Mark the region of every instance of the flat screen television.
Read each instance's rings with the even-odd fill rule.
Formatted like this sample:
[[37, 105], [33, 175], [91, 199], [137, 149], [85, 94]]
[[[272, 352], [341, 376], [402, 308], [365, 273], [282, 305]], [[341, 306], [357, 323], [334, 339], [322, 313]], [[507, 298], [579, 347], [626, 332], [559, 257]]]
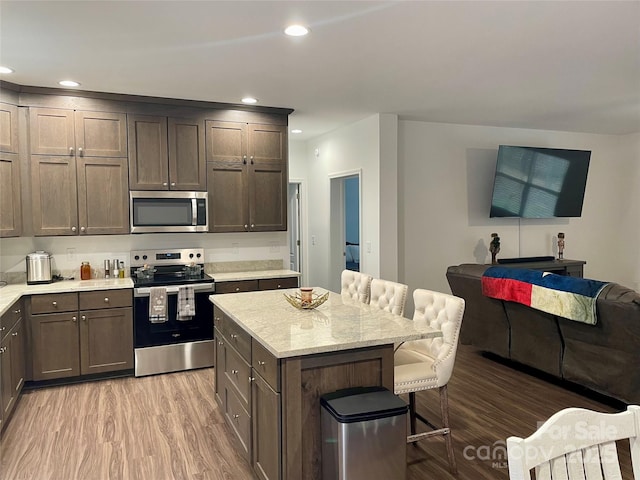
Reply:
[[591, 151], [499, 145], [491, 204], [490, 217], [550, 218], [559, 217], [580, 217], [582, 209]]

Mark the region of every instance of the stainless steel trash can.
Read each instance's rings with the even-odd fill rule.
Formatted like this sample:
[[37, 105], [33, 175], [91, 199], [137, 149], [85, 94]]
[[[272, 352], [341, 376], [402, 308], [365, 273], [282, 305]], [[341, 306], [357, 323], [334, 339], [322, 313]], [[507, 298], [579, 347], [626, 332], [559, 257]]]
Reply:
[[406, 418], [408, 407], [404, 401], [383, 387], [360, 387], [337, 391], [321, 397], [322, 450], [322, 466], [323, 480], [366, 480], [377, 479], [402, 480], [406, 478], [406, 451], [407, 423]]

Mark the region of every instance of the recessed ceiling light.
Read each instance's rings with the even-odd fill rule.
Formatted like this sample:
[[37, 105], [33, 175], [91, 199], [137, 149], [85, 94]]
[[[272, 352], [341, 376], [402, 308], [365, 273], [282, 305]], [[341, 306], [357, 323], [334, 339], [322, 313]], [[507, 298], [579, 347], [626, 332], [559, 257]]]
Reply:
[[13, 73], [14, 71], [14, 70], [8, 67], [2, 66], [0, 66], [0, 73], [5, 74]]
[[69, 80], [63, 80], [58, 82], [61, 86], [72, 87], [76, 87], [80, 86], [80, 83], [75, 81]]
[[310, 30], [306, 27], [302, 25], [289, 25], [284, 31], [285, 34], [289, 36], [303, 36], [308, 34]]
[[301, 129], [293, 129], [292, 128], [291, 133], [295, 134], [299, 134], [303, 132], [302, 131]]
[[259, 101], [255, 98], [251, 97], [244, 97], [246, 98], [242, 98], [242, 102], [246, 104], [254, 104], [258, 102]]

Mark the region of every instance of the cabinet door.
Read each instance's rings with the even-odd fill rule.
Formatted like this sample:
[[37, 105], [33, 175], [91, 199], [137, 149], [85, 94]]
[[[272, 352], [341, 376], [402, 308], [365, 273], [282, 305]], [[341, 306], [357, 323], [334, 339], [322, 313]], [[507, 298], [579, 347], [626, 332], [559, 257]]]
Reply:
[[12, 371], [11, 358], [11, 337], [7, 336], [0, 343], [0, 402], [2, 410], [2, 418], [6, 420], [12, 408], [15, 401], [11, 375]]
[[10, 347], [11, 369], [11, 379], [13, 394], [16, 399], [17, 399], [24, 385], [26, 370], [26, 361], [25, 354], [26, 342], [24, 324], [23, 320], [21, 318], [16, 324], [10, 334]]
[[206, 160], [209, 162], [223, 162], [242, 163], [242, 161], [247, 159], [247, 124], [234, 122], [210, 121], [206, 121]]
[[30, 108], [30, 124], [31, 154], [48, 155], [75, 155], [74, 112], [70, 110], [38, 108]]
[[119, 113], [93, 112], [75, 111], [75, 139], [77, 156], [102, 157], [127, 157], [127, 140], [126, 115]]
[[82, 375], [132, 369], [133, 365], [133, 324], [132, 307], [98, 310], [80, 311], [80, 345], [81, 371]]
[[22, 213], [21, 205], [19, 159], [17, 154], [0, 153], [0, 237], [16, 237], [21, 235], [22, 231]]
[[204, 144], [204, 122], [191, 119], [168, 118], [169, 176], [169, 185], [171, 190], [206, 191], [206, 164]]
[[287, 189], [288, 183], [287, 160], [288, 156], [287, 143], [287, 130], [285, 126], [250, 124], [248, 128], [249, 177], [249, 218], [251, 231], [278, 231], [287, 229]]
[[128, 234], [130, 229], [129, 218], [128, 179], [127, 158], [90, 158], [82, 157], [77, 159], [78, 203], [78, 217], [81, 234]]
[[287, 229], [287, 187], [288, 181], [287, 166], [286, 162], [272, 163], [256, 163], [251, 164], [248, 177], [249, 181], [249, 209], [250, 231], [281, 231]]
[[14, 105], [4, 103], [0, 103], [0, 152], [13, 153], [18, 153], [18, 107]]
[[76, 235], [78, 222], [77, 207], [76, 157], [72, 156], [62, 157], [52, 157], [36, 155], [31, 156], [31, 178], [33, 227], [35, 236], [72, 235]]
[[128, 117], [129, 143], [129, 177], [131, 190], [169, 190], [168, 177], [167, 128], [167, 117], [133, 115]]
[[241, 161], [216, 161], [207, 163], [207, 182], [209, 209], [209, 232], [243, 232], [248, 230], [248, 193], [247, 166]]
[[281, 433], [280, 428], [281, 420], [280, 395], [270, 388], [268, 384], [258, 374], [254, 374], [254, 379], [252, 389], [252, 420], [253, 424], [252, 447], [252, 465], [258, 478], [264, 480], [275, 480], [280, 478], [281, 473]]
[[33, 380], [37, 381], [78, 376], [80, 372], [79, 335], [76, 312], [36, 315], [31, 316], [31, 350], [33, 366]]
[[217, 402], [221, 407], [222, 411], [226, 413], [225, 393], [225, 371], [226, 367], [225, 362], [225, 341], [220, 331], [216, 328], [214, 331], [215, 345], [214, 343], [215, 351], [215, 364], [214, 368], [215, 382], [215, 397]]

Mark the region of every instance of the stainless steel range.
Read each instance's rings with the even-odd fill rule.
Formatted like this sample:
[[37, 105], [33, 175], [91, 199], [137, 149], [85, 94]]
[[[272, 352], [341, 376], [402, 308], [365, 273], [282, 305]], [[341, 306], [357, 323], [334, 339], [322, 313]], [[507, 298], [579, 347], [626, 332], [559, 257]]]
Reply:
[[204, 249], [164, 249], [132, 251], [130, 255], [131, 274], [134, 284], [134, 330], [135, 376], [140, 376], [214, 366], [213, 330], [213, 308], [208, 298], [215, 290], [214, 279], [204, 272]]

